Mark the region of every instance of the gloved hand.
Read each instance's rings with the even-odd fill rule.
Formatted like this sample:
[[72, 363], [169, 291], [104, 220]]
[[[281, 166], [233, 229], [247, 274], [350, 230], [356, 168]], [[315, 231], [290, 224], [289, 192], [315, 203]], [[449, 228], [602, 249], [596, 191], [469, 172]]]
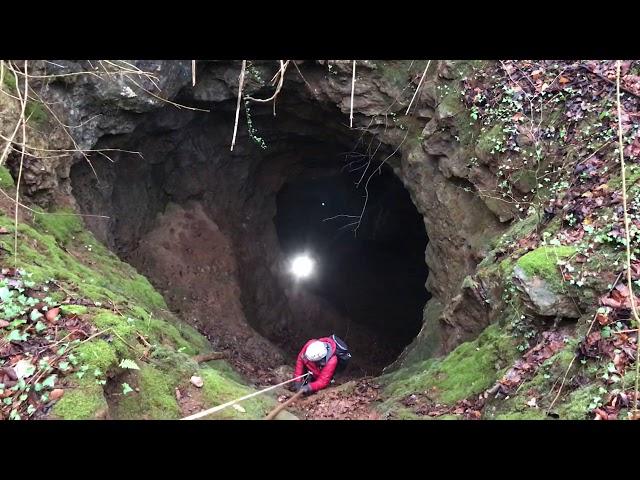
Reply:
[[309, 384], [305, 384], [307, 385], [302, 386], [301, 390], [303, 393], [303, 394], [307, 395], [313, 392]]
[[291, 389], [294, 393], [295, 392], [299, 391], [302, 385], [302, 382], [298, 381], [291, 383]]

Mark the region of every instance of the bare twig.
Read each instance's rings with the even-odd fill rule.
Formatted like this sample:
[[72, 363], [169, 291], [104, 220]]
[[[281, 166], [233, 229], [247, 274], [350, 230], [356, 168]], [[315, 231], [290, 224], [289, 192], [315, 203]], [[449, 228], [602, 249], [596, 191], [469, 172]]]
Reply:
[[241, 70], [239, 77], [238, 98], [236, 111], [234, 128], [231, 146], [231, 152], [233, 150], [235, 143], [238, 125], [240, 109], [242, 97], [242, 89], [244, 81], [245, 70], [246, 66], [246, 60], [243, 60]]
[[26, 76], [29, 61], [25, 60], [24, 69], [25, 69], [24, 88], [24, 97], [20, 92], [18, 77], [14, 69], [14, 77], [16, 81], [16, 88], [19, 98], [20, 96], [21, 110], [19, 121], [22, 127], [22, 145], [18, 177], [16, 183], [16, 189], [14, 217], [15, 232], [14, 233], [14, 261], [16, 268], [18, 265], [18, 215], [19, 209], [18, 205], [19, 201], [19, 195], [25, 152], [25, 145], [27, 141], [25, 113], [26, 109], [28, 94], [28, 76]]
[[195, 86], [196, 82], [196, 60], [192, 60], [192, 86]]
[[431, 60], [429, 60], [424, 70], [421, 78], [408, 107], [405, 113], [407, 116], [413, 103], [413, 102], [417, 95], [420, 89], [426, 75], [426, 74], [431, 62]]
[[288, 59], [286, 63], [282, 60], [280, 60], [280, 67], [279, 71], [274, 78], [275, 79], [279, 74], [279, 81], [276, 90], [272, 96], [266, 99], [260, 99], [249, 96], [246, 96], [245, 99], [261, 103], [266, 103], [273, 100], [274, 102], [280, 91], [283, 85], [285, 71], [290, 61]]
[[353, 128], [353, 113], [354, 93], [355, 89], [356, 71], [356, 60], [353, 61], [352, 83], [351, 93], [350, 112], [350, 128]]

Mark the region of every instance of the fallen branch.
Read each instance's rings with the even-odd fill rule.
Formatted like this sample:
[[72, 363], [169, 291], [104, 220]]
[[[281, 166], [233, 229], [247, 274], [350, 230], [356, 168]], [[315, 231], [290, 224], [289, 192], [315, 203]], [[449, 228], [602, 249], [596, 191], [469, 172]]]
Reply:
[[302, 390], [298, 391], [298, 392], [285, 402], [278, 406], [269, 413], [265, 418], [265, 420], [271, 420], [275, 418], [281, 411], [296, 400], [303, 394]]

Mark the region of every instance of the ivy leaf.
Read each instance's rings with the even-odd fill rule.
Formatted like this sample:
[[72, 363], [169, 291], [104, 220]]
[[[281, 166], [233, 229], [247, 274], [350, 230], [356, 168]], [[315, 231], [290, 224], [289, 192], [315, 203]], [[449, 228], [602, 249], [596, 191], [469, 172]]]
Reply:
[[140, 369], [136, 363], [132, 360], [128, 359], [123, 359], [120, 364], [119, 366], [122, 368], [140, 370]]
[[57, 375], [53, 374], [55, 375], [51, 375], [45, 379], [42, 383], [43, 386], [53, 388], [57, 377]]
[[58, 364], [58, 368], [62, 370], [63, 371], [65, 371], [69, 369], [69, 362], [65, 361], [63, 361]]
[[33, 415], [31, 414], [35, 413], [36, 409], [33, 405], [29, 405], [29, 407], [27, 409], [27, 414], [29, 415]]
[[47, 326], [43, 323], [40, 321], [39, 320], [35, 326], [37, 333], [41, 333], [43, 331], [47, 329]]
[[3, 287], [0, 287], [0, 300], [2, 300], [4, 302], [9, 298], [12, 296], [12, 292], [5, 286], [1, 286]]
[[134, 390], [129, 386], [129, 384], [128, 383], [124, 383], [122, 384], [123, 390], [123, 394], [126, 395]]
[[40, 311], [34, 309], [34, 310], [31, 311], [30, 316], [31, 321], [35, 321], [44, 316], [39, 312]]
[[6, 338], [7, 341], [24, 341], [28, 338], [28, 334], [24, 333], [23, 335], [20, 331], [21, 330], [12, 330]]

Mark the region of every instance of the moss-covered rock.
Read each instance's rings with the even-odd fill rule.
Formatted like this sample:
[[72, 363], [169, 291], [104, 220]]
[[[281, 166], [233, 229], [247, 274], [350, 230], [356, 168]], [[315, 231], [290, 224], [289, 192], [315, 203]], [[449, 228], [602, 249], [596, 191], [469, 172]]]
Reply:
[[94, 419], [109, 408], [101, 385], [97, 384], [93, 377], [87, 377], [80, 382], [65, 389], [63, 397], [54, 405], [53, 412], [53, 416], [61, 419], [72, 420], [87, 420]]
[[383, 411], [393, 409], [393, 404], [408, 395], [420, 393], [425, 394], [435, 402], [451, 405], [458, 401], [483, 391], [495, 383], [506, 371], [518, 354], [513, 337], [506, 333], [497, 325], [491, 325], [474, 341], [465, 343], [456, 348], [452, 353], [441, 359], [431, 359], [400, 370], [381, 378], [384, 384], [383, 397], [387, 399], [382, 406]]
[[83, 343], [76, 348], [74, 352], [84, 365], [90, 366], [92, 368], [97, 368], [106, 373], [108, 371], [118, 363], [118, 358], [115, 347], [113, 345], [102, 339], [97, 338], [87, 342]]
[[560, 285], [562, 282], [561, 274], [558, 268], [558, 261], [571, 257], [576, 253], [576, 247], [572, 246], [542, 246], [524, 255], [518, 259], [517, 264], [528, 276], [537, 276], [549, 282], [553, 285]]

